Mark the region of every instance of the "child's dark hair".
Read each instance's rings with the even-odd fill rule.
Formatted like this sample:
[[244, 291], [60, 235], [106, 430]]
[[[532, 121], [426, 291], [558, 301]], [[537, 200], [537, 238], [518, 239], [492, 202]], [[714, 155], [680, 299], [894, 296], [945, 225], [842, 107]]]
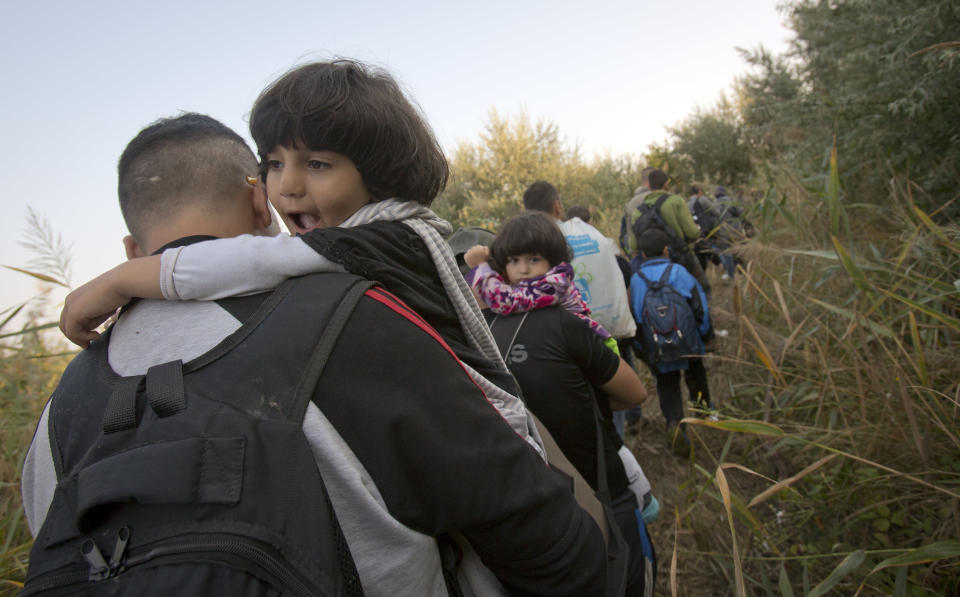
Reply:
[[490, 247], [490, 266], [503, 276], [508, 257], [526, 254], [538, 254], [544, 257], [552, 267], [571, 260], [572, 256], [565, 237], [552, 218], [541, 212], [529, 211], [512, 218], [503, 225]]
[[137, 241], [142, 243], [145, 235], [153, 227], [169, 220], [180, 208], [205, 201], [214, 210], [230, 204], [248, 187], [246, 177], [253, 175], [257, 168], [256, 158], [246, 142], [233, 130], [209, 116], [196, 113], [185, 113], [175, 117], [159, 119], [142, 130], [126, 145], [118, 164], [118, 193], [121, 211], [129, 231]]
[[347, 156], [357, 167], [368, 190], [375, 201], [395, 197], [429, 206], [446, 185], [449, 173], [447, 161], [432, 131], [419, 112], [388, 73], [351, 60], [334, 60], [303, 65], [292, 70], [267, 87], [256, 100], [250, 116], [250, 129], [261, 160], [261, 176], [265, 176], [266, 156], [278, 146], [336, 152]]
[[661, 257], [665, 248], [668, 247], [669, 239], [665, 233], [658, 229], [652, 228], [643, 232], [638, 239], [638, 245], [644, 258], [649, 259]]

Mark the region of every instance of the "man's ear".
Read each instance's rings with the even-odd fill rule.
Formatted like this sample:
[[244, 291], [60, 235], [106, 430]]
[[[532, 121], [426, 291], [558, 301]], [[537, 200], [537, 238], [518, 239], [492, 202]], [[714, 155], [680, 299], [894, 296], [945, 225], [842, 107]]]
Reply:
[[553, 213], [553, 217], [557, 219], [563, 219], [563, 211], [562, 206], [560, 201], [557, 201], [553, 204], [552, 209]]
[[123, 238], [123, 242], [126, 254], [128, 260], [143, 257], [144, 254], [139, 245], [132, 235], [128, 235]]
[[260, 230], [262, 234], [274, 236], [280, 233], [280, 229], [267, 198], [265, 187], [261, 181], [251, 188], [251, 205], [254, 215], [256, 227]]

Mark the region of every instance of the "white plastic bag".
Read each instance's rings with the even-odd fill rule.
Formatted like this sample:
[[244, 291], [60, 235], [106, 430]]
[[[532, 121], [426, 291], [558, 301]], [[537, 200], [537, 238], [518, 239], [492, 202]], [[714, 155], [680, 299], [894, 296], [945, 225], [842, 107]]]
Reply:
[[636, 495], [638, 502], [638, 508], [643, 509], [646, 495], [651, 492], [651, 485], [631, 450], [623, 444], [618, 451], [618, 455], [623, 463], [624, 469], [627, 476], [629, 489]]
[[592, 226], [575, 217], [559, 224], [574, 254], [571, 264], [574, 271], [575, 283], [583, 298], [591, 310], [591, 317], [599, 323], [615, 338], [633, 337], [636, 332], [636, 325], [630, 310], [628, 294], [621, 271], [616, 262], [616, 250], [614, 241], [604, 236]]

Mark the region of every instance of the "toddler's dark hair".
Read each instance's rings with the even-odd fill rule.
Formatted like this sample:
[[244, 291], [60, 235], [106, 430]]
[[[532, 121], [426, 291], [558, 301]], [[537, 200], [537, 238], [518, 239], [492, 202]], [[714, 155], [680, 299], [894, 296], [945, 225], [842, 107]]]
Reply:
[[449, 173], [447, 161], [432, 131], [419, 112], [388, 73], [351, 60], [310, 63], [293, 69], [266, 88], [255, 102], [250, 118], [250, 129], [261, 159], [261, 176], [265, 178], [267, 155], [278, 146], [337, 152], [346, 156], [356, 165], [367, 189], [375, 201], [395, 197], [429, 206], [446, 185]]
[[572, 256], [565, 237], [553, 219], [542, 212], [530, 211], [511, 218], [502, 227], [490, 247], [490, 266], [501, 275], [505, 275], [505, 268], [508, 257], [531, 253], [539, 254], [547, 260], [551, 267], [571, 260]]

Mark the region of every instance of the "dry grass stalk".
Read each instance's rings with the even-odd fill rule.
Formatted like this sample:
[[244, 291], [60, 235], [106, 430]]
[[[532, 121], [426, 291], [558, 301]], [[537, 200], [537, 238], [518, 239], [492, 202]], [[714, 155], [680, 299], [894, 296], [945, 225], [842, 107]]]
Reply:
[[735, 588], [737, 597], [746, 597], [747, 593], [745, 587], [741, 560], [739, 550], [737, 546], [737, 539], [732, 510], [730, 489], [727, 483], [725, 475], [722, 466], [716, 469], [715, 477], [717, 486], [719, 490], [727, 516], [731, 536], [735, 579]]
[[835, 454], [830, 454], [810, 465], [795, 475], [783, 480], [777, 482], [771, 487], [756, 496], [748, 503], [748, 507], [753, 507], [765, 501], [777, 493], [790, 487], [838, 456]]

